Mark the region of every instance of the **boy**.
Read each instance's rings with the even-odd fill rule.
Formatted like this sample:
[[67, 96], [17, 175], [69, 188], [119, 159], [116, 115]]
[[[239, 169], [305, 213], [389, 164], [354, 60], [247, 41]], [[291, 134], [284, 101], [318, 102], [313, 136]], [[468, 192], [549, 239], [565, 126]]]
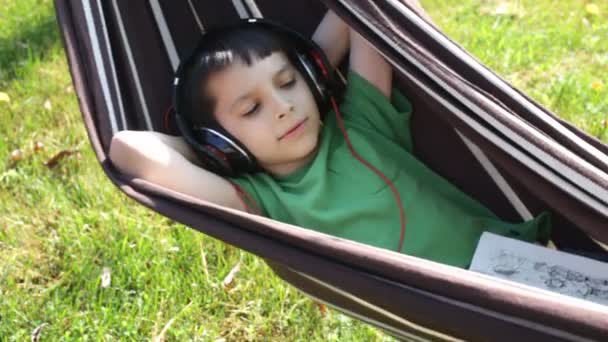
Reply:
[[[360, 36], [349, 28], [330, 11], [320, 25], [313, 38], [325, 53], [331, 65], [336, 67], [350, 45], [348, 84], [344, 98], [337, 113], [332, 111], [324, 116], [302, 74], [294, 67], [283, 45], [268, 32], [236, 32], [199, 57], [206, 66], [192, 70], [194, 81], [188, 83], [197, 112], [188, 118], [197, 125], [212, 120], [232, 135], [252, 153], [263, 172], [252, 173], [228, 180], [191, 164], [196, 158], [182, 139], [149, 132], [121, 132], [113, 138], [110, 154], [112, 161], [123, 172], [214, 203], [245, 211], [248, 197], [271, 218], [338, 236], [460, 267], [468, 267], [481, 232], [486, 230], [527, 240], [535, 240], [548, 235], [548, 222], [546, 214], [524, 224], [512, 224], [500, 221], [494, 214], [424, 166], [411, 154], [412, 143], [409, 131], [410, 104], [401, 94], [392, 91], [392, 71], [388, 62]], [[241, 196], [232, 183], [238, 184], [247, 196]], [[367, 167], [363, 162], [368, 162], [383, 175]]]

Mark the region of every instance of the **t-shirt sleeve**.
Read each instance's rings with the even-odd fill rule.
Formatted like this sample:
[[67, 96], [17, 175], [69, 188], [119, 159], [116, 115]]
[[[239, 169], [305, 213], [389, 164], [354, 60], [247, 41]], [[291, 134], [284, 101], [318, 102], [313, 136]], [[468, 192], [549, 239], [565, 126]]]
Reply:
[[346, 120], [358, 125], [369, 127], [378, 132], [395, 141], [409, 151], [412, 151], [412, 142], [410, 128], [410, 121], [412, 110], [412, 106], [408, 99], [395, 88], [393, 88], [390, 100], [382, 93], [375, 86], [352, 70], [348, 74], [348, 82], [341, 108], [344, 114]]
[[261, 196], [256, 189], [255, 183], [252, 178], [254, 176], [247, 174], [240, 177], [232, 177], [226, 178], [234, 187], [237, 194], [245, 204], [249, 212], [258, 214], [263, 215], [267, 215], [266, 211], [261, 200]]

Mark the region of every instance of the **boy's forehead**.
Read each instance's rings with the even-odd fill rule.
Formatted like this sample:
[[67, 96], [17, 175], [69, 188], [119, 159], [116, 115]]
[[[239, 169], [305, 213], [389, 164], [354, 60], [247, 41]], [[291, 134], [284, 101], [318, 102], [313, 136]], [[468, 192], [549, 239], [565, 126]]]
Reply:
[[287, 67], [291, 66], [291, 62], [285, 53], [280, 51], [278, 52], [274, 52], [267, 56], [262, 58], [258, 57], [251, 58], [251, 63], [247, 64], [243, 61], [237, 61], [238, 65], [235, 64], [231, 65], [238, 68], [242, 68], [249, 69], [249, 71], [253, 73], [266, 72], [276, 72]]
[[251, 64], [247, 65], [244, 61], [237, 60], [229, 66], [221, 70], [216, 72], [210, 76], [207, 87], [209, 91], [210, 95], [214, 96], [219, 102], [223, 99], [241, 95], [241, 94], [251, 90], [261, 82], [270, 80], [277, 74], [283, 71], [292, 69], [292, 65], [286, 55], [281, 52], [275, 52], [264, 58], [260, 58], [252, 59]]

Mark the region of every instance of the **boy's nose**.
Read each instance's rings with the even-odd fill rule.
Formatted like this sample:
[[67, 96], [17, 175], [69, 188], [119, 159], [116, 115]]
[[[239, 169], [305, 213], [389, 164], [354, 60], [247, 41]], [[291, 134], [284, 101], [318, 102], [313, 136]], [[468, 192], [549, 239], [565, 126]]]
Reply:
[[294, 110], [294, 105], [287, 99], [283, 98], [279, 96], [276, 96], [276, 117], [280, 119], [281, 118], [282, 118], [286, 115]]

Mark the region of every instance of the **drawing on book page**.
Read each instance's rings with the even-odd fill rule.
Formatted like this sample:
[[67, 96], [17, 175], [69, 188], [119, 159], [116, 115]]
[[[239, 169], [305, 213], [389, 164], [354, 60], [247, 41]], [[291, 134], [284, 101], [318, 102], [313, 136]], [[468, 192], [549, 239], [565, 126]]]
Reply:
[[475, 271], [566, 295], [583, 299], [608, 306], [608, 264], [578, 256], [503, 237], [488, 233], [484, 233], [476, 251], [470, 270]]
[[608, 274], [604, 277], [593, 277], [566, 267], [545, 262], [538, 262], [517, 256], [504, 250], [499, 250], [492, 263], [494, 264], [493, 270], [495, 274], [499, 274], [504, 278], [532, 285], [536, 284], [556, 292], [567, 295], [581, 298], [606, 305], [608, 305]]

